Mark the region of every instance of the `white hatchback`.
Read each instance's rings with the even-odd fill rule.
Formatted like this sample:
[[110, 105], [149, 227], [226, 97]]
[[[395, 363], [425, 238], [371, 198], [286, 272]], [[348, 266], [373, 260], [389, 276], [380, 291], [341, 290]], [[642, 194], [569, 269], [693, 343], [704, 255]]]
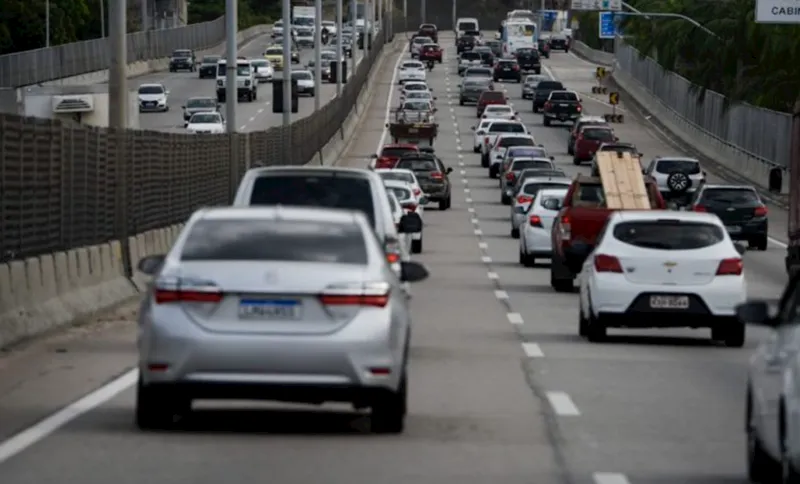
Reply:
[[424, 64], [417, 60], [409, 60], [401, 63], [398, 73], [398, 81], [401, 85], [407, 82], [419, 81], [426, 82], [426, 72]]
[[574, 245], [572, 250], [588, 254], [580, 276], [580, 317], [579, 334], [594, 342], [604, 339], [608, 327], [649, 328], [672, 328], [677, 327], [710, 328], [712, 339], [724, 342], [726, 346], [741, 347], [745, 339], [744, 325], [736, 317], [736, 306], [745, 301], [747, 295], [742, 256], [745, 248], [734, 244], [717, 215], [707, 213], [649, 210], [645, 211], [620, 211], [612, 213], [593, 251], [588, 247]]
[[480, 123], [476, 126], [473, 126], [472, 129], [474, 132], [474, 140], [473, 153], [480, 153], [482, 149], [486, 131], [493, 121], [502, 121], [502, 118], [487, 118], [485, 119], [481, 119]]
[[494, 104], [486, 106], [481, 119], [494, 119], [519, 120], [518, 114], [511, 105], [506, 105]]
[[[563, 188], [548, 188], [539, 190], [531, 202], [523, 208], [529, 208], [524, 214], [525, 220], [517, 227], [520, 239], [519, 248], [519, 263], [526, 267], [533, 267], [537, 258], [550, 258], [552, 254], [552, 247], [551, 230], [553, 222], [563, 204], [563, 200], [568, 189], [565, 185]], [[530, 197], [525, 194], [520, 194], [520, 197]]]

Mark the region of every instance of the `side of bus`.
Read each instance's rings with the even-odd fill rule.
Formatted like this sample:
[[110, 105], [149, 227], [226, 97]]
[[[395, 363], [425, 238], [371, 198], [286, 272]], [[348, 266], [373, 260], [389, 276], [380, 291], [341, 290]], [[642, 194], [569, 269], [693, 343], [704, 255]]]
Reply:
[[537, 48], [538, 36], [538, 29], [535, 22], [526, 20], [517, 20], [515, 21], [507, 20], [503, 28], [503, 44], [504, 52], [508, 55], [513, 55], [516, 50], [522, 48]]

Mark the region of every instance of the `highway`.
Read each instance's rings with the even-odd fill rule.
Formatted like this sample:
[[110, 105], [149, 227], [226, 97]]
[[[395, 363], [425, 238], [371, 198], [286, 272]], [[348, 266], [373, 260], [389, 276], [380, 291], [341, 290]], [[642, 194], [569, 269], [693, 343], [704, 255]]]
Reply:
[[[47, 338], [0, 357], [0, 480], [5, 484], [138, 484], [144, 479], [157, 484], [215, 484], [232, 479], [295, 483], [361, 484], [380, 480], [389, 484], [552, 484], [728, 484], [745, 483], [743, 418], [747, 361], [757, 343], [769, 336], [767, 331], [750, 327], [745, 348], [735, 349], [710, 344], [707, 330], [611, 330], [609, 342], [594, 345], [578, 337], [577, 294], [556, 294], [549, 286], [548, 267], [524, 268], [518, 264], [518, 241], [510, 238], [509, 207], [501, 205], [497, 181], [489, 179], [472, 150], [475, 107], [458, 105], [454, 56], [445, 54], [447, 61], [429, 74], [429, 82], [438, 98], [440, 133], [435, 145], [438, 155], [452, 168], [453, 202], [451, 211], [425, 210], [425, 249], [415, 258], [427, 265], [432, 277], [413, 288], [414, 331], [411, 353], [409, 414], [405, 433], [396, 437], [367, 435], [365, 419], [344, 407], [311, 408], [280, 405], [199, 405], [184, 429], [169, 433], [142, 434], [133, 427], [134, 373], [126, 372], [135, 362], [133, 306], [122, 308], [97, 323]], [[386, 139], [384, 124], [398, 101], [393, 76], [400, 57], [394, 57], [381, 68], [373, 101], [339, 165], [363, 167]], [[765, 252], [749, 252], [744, 258], [750, 296], [777, 298], [785, 282], [781, 248], [775, 243]], [[567, 127], [544, 128], [527, 101], [521, 101], [519, 84], [504, 84], [523, 120], [568, 174], [588, 173], [588, 166], [574, 167], [566, 153]], [[594, 67], [569, 54], [555, 53], [545, 63], [547, 72], [579, 92], [590, 92]], [[615, 128], [621, 141], [634, 142], [646, 156], [677, 152], [650, 130], [644, 120], [630, 119]], [[603, 114], [609, 108], [586, 97], [584, 105], [589, 114]], [[44, 423], [34, 422], [83, 395], [88, 396]], [[444, 34], [441, 43], [450, 51], [453, 35]], [[3, 440], [32, 424], [31, 430], [12, 440]], [[779, 223], [773, 226], [775, 240], [781, 239]]]
[[[162, 113], [139, 113], [140, 129], [176, 132], [185, 132], [182, 112], [181, 108], [189, 98], [203, 96], [214, 97], [216, 92], [215, 79], [199, 79], [198, 74], [183, 71], [174, 73], [162, 71], [131, 79], [129, 84], [133, 90], [142, 84], [151, 83], [162, 83], [170, 93], [169, 98], [170, 111]], [[261, 84], [258, 88], [258, 99], [251, 103], [241, 102], [237, 103], [237, 129], [241, 132], [264, 130], [272, 126], [282, 125], [282, 113], [272, 113], [272, 84]], [[248, 42], [239, 51], [239, 55], [251, 58], [261, 58], [266, 47], [273, 43], [269, 35], [262, 35]], [[292, 121], [304, 118], [312, 114], [315, 106], [314, 98], [301, 95], [298, 112], [292, 114]], [[324, 83], [317, 93], [321, 97], [323, 105], [335, 97], [336, 84]], [[306, 64], [314, 58], [314, 50], [303, 48], [300, 52], [300, 64], [294, 64], [293, 68], [305, 68]], [[358, 63], [363, 56], [363, 51], [355, 49], [353, 59]]]

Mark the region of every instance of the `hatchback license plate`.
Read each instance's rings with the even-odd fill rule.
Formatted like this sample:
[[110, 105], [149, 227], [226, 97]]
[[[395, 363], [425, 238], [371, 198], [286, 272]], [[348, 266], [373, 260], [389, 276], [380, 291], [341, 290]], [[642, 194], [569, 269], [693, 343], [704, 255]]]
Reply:
[[689, 296], [678, 296], [656, 295], [650, 296], [650, 307], [654, 309], [689, 309]]
[[742, 227], [740, 226], [726, 226], [726, 230], [731, 234], [737, 234], [741, 232], [742, 231]]
[[301, 319], [302, 313], [302, 303], [298, 300], [273, 300], [251, 299], [242, 299], [239, 305], [239, 319], [280, 321], [291, 321]]

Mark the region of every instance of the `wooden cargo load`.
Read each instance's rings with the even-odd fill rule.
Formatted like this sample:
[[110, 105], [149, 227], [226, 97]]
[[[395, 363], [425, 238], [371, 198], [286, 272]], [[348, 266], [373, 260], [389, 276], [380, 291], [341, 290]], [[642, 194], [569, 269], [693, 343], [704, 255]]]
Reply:
[[605, 194], [607, 209], [652, 209], [645, 185], [639, 158], [627, 153], [615, 152], [596, 152], [596, 162]]

